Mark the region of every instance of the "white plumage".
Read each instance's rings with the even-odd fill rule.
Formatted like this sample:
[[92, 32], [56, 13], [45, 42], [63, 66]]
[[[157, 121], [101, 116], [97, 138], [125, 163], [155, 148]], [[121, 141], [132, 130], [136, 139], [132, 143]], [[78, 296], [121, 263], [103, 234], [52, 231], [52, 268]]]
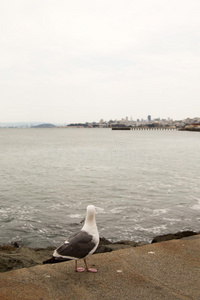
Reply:
[[62, 245], [54, 251], [53, 256], [50, 260], [45, 261], [44, 263], [54, 263], [73, 259], [75, 262], [75, 271], [79, 272], [83, 272], [85, 269], [83, 268], [77, 268], [77, 260], [83, 259], [86, 267], [86, 271], [95, 272], [98, 270], [94, 269], [88, 268], [86, 261], [86, 257], [93, 254], [97, 248], [99, 243], [99, 235], [96, 223], [95, 216], [95, 208], [92, 204], [87, 207], [86, 217], [84, 225], [80, 231], [73, 235], [69, 237], [67, 241]]

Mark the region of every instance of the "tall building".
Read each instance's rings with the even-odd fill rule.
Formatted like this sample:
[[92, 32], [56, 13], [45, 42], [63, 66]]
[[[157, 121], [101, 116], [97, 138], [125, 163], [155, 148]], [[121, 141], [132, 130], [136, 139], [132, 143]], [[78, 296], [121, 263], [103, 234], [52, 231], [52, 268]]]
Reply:
[[148, 121], [151, 122], [151, 115], [148, 115]]

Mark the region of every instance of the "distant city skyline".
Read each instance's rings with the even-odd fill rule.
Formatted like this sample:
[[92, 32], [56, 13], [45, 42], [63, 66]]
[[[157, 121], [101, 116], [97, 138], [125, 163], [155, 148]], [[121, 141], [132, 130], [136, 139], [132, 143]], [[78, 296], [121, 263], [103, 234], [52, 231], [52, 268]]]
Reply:
[[181, 125], [188, 123], [200, 123], [200, 117], [182, 119], [180, 120], [174, 120], [171, 118], [163, 119], [159, 117], [158, 118], [154, 118], [153, 119], [151, 115], [148, 115], [146, 119], [144, 118], [133, 120], [132, 115], [130, 118], [127, 116], [118, 120], [117, 119], [103, 120], [105, 119], [95, 120], [92, 122], [87, 122], [89, 121], [83, 122], [75, 122], [65, 123], [67, 122], [62, 123], [44, 122], [0, 122], [0, 128], [5, 127], [28, 127], [40, 125], [67, 126], [73, 124], [73, 125], [78, 124], [97, 124], [101, 125], [106, 124], [117, 124], [115, 123], [127, 125], [140, 124], [155, 123], [172, 125], [173, 124], [183, 124]]
[[81, 0], [72, 1], [52, 0], [35, 1], [12, 0], [4, 1], [0, 11], [1, 28], [0, 33], [0, 122], [34, 122], [59, 123], [88, 122], [99, 121], [102, 117], [106, 120], [119, 119], [123, 116], [132, 116], [134, 120], [144, 118], [149, 115], [163, 119], [171, 118], [175, 120], [181, 120], [188, 117], [194, 118], [200, 110], [200, 103], [199, 98], [200, 92], [199, 79], [200, 61], [199, 57], [200, 49], [199, 36], [200, 20], [199, 16], [200, 4], [198, 0], [189, 1], [183, 0], [154, 0], [128, 1], [116, 0], [103, 1]]

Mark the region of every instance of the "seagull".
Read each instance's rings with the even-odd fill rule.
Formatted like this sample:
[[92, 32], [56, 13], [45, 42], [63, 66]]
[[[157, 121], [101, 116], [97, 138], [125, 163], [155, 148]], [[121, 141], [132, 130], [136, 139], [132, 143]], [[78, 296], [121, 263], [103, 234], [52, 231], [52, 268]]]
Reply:
[[69, 260], [75, 260], [75, 272], [84, 272], [85, 268], [77, 267], [77, 260], [82, 259], [84, 260], [85, 265], [87, 271], [90, 272], [96, 273], [98, 269], [88, 268], [86, 260], [88, 256], [93, 254], [97, 248], [99, 243], [99, 235], [96, 223], [95, 216], [95, 207], [92, 205], [88, 205], [84, 225], [81, 230], [71, 236], [59, 247], [53, 252], [52, 258], [48, 260], [43, 262], [43, 264], [61, 262]]

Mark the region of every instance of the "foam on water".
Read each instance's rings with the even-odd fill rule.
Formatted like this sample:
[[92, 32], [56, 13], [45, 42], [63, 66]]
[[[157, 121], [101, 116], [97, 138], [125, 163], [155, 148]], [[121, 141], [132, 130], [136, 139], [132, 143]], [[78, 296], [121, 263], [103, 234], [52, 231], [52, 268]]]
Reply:
[[169, 210], [170, 209], [154, 209], [153, 211], [153, 215], [156, 216], [163, 215], [161, 214], [166, 214]]
[[136, 230], [143, 232], [147, 232], [153, 234], [159, 234], [164, 230], [166, 230], [167, 226], [168, 225], [163, 225], [157, 226], [146, 228], [145, 228], [141, 226], [137, 225], [133, 228]]
[[73, 219], [78, 219], [76, 218], [80, 219], [81, 217], [81, 215], [79, 214], [70, 214], [69, 217]]

